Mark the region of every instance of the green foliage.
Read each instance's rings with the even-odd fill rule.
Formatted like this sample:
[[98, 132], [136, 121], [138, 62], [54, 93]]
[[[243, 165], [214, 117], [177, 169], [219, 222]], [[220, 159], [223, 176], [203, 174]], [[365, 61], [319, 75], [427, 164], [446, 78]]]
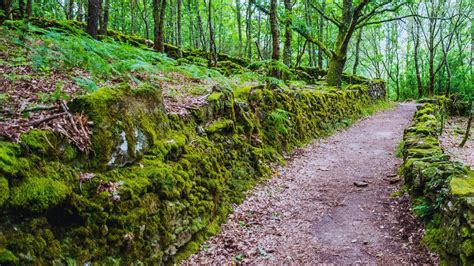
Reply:
[[288, 133], [288, 131], [285, 125], [285, 124], [288, 120], [290, 116], [288, 112], [282, 109], [276, 109], [270, 113], [270, 118], [271, 120], [274, 124], [276, 129], [279, 133], [284, 134], [284, 135]]
[[85, 90], [90, 93], [95, 91], [99, 88], [98, 87], [94, 81], [88, 78], [84, 78], [76, 77], [72, 79], [76, 82], [77, 86], [78, 85]]

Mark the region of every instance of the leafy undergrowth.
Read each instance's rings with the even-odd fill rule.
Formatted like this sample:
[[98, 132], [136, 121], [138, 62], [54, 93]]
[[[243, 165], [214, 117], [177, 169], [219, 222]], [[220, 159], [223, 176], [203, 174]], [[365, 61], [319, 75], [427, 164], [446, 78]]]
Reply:
[[[234, 91], [238, 88], [249, 88], [263, 84], [273, 84], [281, 88], [302, 89], [313, 88], [323, 90], [323, 86], [309, 85], [302, 80], [285, 82], [266, 76], [260, 61], [260, 68], [254, 63], [255, 72], [229, 61], [222, 61], [213, 69], [209, 69], [204, 63], [205, 59], [193, 56], [176, 60], [168, 57], [164, 54], [157, 53], [145, 46], [136, 47], [107, 37], [100, 41], [92, 39], [79, 28], [69, 26], [64, 28], [56, 27], [41, 28], [28, 22], [20, 21], [6, 21], [0, 28], [0, 84], [0, 101], [3, 107], [0, 113], [0, 135], [9, 139], [18, 140], [20, 134], [32, 128], [50, 129], [72, 135], [79, 133], [72, 130], [57, 129], [57, 124], [61, 125], [62, 113], [68, 113], [59, 103], [66, 103], [79, 96], [91, 93], [102, 87], [113, 87], [126, 82], [132, 89], [144, 85], [150, 85], [161, 89], [164, 97], [165, 108], [170, 113], [187, 114], [189, 108], [199, 108], [207, 103], [206, 99], [216, 85]], [[286, 78], [298, 78], [285, 67]], [[74, 124], [81, 125], [84, 118], [76, 118]], [[62, 119], [66, 124], [72, 121]]]

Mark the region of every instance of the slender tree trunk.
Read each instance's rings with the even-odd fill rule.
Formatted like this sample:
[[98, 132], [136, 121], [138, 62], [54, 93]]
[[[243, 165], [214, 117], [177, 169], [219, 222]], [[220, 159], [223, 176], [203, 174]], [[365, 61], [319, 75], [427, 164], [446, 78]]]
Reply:
[[78, 20], [80, 22], [82, 22], [84, 17], [84, 12], [83, 5], [82, 3], [78, 3], [77, 21]]
[[[324, 19], [321, 15], [320, 17], [319, 24], [319, 36], [322, 40], [322, 37], [324, 33], [324, 28], [325, 22], [324, 24]], [[318, 49], [318, 66], [321, 70], [323, 67], [323, 51], [320, 49]], [[326, 8], [326, 0], [322, 0], [321, 8], [324, 13]]]
[[295, 67], [298, 67], [299, 66], [303, 55], [304, 55], [305, 51], [308, 41], [306, 39], [303, 45], [302, 51], [298, 54], [296, 61]]
[[237, 25], [239, 42], [238, 53], [239, 57], [242, 56], [243, 43], [242, 34], [241, 15], [241, 5], [240, 0], [236, 0], [236, 11]]
[[291, 49], [292, 39], [292, 34], [293, 30], [291, 28], [291, 20], [292, 8], [292, 4], [291, 0], [284, 0], [285, 10], [285, 39], [283, 55], [283, 60], [284, 64], [290, 67], [291, 65], [292, 47]]
[[98, 25], [99, 21], [99, 10], [100, 0], [88, 0], [88, 10], [87, 27], [87, 31], [93, 38], [97, 38]]
[[277, 0], [271, 0], [270, 7], [270, 27], [272, 39], [272, 59], [278, 61], [280, 57], [279, 36], [278, 20], [277, 13]]
[[69, 0], [68, 3], [68, 7], [67, 18], [68, 20], [72, 20], [74, 17], [73, 11], [74, 9], [74, 0]]
[[24, 4], [24, 0], [19, 0], [19, 14], [20, 18], [23, 18], [24, 17], [25, 9]]
[[145, 29], [145, 37], [148, 41], [149, 39], [149, 26], [147, 14], [147, 8], [148, 4], [146, 0], [143, 0], [143, 11], [140, 10], [139, 6], [138, 6], [140, 14], [141, 14], [142, 19], [144, 23]]
[[208, 19], [209, 39], [209, 59], [208, 63], [209, 67], [216, 66], [217, 62], [217, 56], [216, 52], [215, 39], [212, 20], [212, 0], [208, 0]]
[[176, 1], [177, 5], [177, 40], [178, 52], [178, 56], [181, 57], [183, 56], [182, 51], [182, 30], [181, 19], [182, 21], [181, 14], [181, 10], [182, 0], [178, 0]]
[[429, 95], [432, 96], [434, 95], [434, 85], [435, 81], [434, 64], [434, 50], [432, 49], [430, 49], [429, 54], [429, 91]]
[[199, 3], [200, 2], [196, 2], [196, 7], [198, 24], [199, 36], [200, 41], [202, 49], [207, 50], [207, 47], [205, 37], [204, 29], [201, 16], [200, 14]]
[[252, 57], [252, 5], [249, 0], [247, 3], [247, 5], [246, 24], [246, 46], [247, 56], [250, 60]]
[[154, 29], [154, 49], [159, 52], [163, 53], [164, 51], [164, 24], [165, 14], [166, 4], [166, 0], [154, 0], [153, 3], [153, 12], [155, 28]]
[[27, 0], [26, 13], [28, 17], [31, 17], [32, 15], [32, 10], [33, 0]]
[[189, 27], [188, 34], [189, 43], [189, 47], [193, 48], [197, 46], [195, 46], [194, 38], [195, 40], [194, 36], [193, 32], [194, 32], [193, 14], [193, 10], [191, 6], [191, 0], [187, 0], [186, 5], [186, 9], [189, 13], [188, 15], [189, 21], [188, 19]]
[[356, 75], [357, 73], [357, 68], [359, 64], [359, 59], [360, 45], [362, 37], [362, 28], [360, 28], [358, 33], [357, 38], [355, 50], [355, 58], [353, 68], [353, 72], [352, 70], [353, 75]]
[[100, 34], [103, 35], [107, 35], [108, 24], [109, 16], [110, 0], [104, 0], [104, 4], [103, 6], [101, 23], [100, 28]]
[[419, 55], [418, 57], [419, 49], [419, 42], [418, 29], [417, 32], [414, 37], [415, 38], [414, 42], [414, 56], [415, 72], [417, 84], [418, 99], [423, 97], [423, 90], [421, 76], [419, 68]]

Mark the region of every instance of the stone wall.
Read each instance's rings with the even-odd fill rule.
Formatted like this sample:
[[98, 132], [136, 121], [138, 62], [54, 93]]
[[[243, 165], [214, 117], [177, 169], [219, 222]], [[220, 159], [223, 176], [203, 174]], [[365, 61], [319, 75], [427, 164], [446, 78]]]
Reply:
[[451, 161], [449, 156], [444, 153], [437, 139], [441, 131], [441, 114], [446, 113], [444, 101], [434, 101], [421, 104], [414, 116], [413, 124], [405, 130], [404, 137], [403, 157], [404, 163], [401, 169], [406, 184], [413, 199], [413, 211], [426, 222], [426, 231], [423, 241], [431, 250], [439, 254], [443, 263], [450, 265], [473, 265], [474, 261], [474, 172], [468, 167], [458, 162]]
[[102, 88], [93, 93], [74, 100], [69, 106], [72, 110], [86, 114], [93, 123], [92, 150], [86, 154], [81, 153], [60, 136], [44, 130], [32, 130], [22, 135], [20, 143], [0, 141], [0, 264], [9, 263], [30, 264], [92, 262], [128, 264], [134, 262], [168, 264], [179, 260], [198, 250], [200, 244], [206, 237], [217, 233], [221, 224], [232, 209], [232, 205], [244, 201], [244, 192], [272, 173], [268, 163], [282, 160], [282, 154], [319, 136], [324, 135], [360, 116], [362, 109], [373, 103], [365, 85], [354, 85], [344, 90], [308, 90], [267, 89], [263, 86], [254, 88], [242, 88], [232, 92], [216, 87], [208, 99], [208, 105], [189, 109], [190, 115], [181, 116], [165, 113], [161, 91], [152, 87], [130, 88], [125, 85], [113, 88]]

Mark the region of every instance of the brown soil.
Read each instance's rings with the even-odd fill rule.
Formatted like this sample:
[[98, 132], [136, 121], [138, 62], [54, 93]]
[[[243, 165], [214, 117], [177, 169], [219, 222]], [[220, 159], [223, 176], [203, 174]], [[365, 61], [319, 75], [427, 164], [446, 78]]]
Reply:
[[[390, 184], [390, 179], [393, 179], [401, 162], [393, 153], [402, 137], [403, 130], [410, 122], [415, 109], [415, 104], [400, 104], [395, 109], [384, 111], [362, 121], [326, 139], [318, 140], [304, 148], [296, 150], [285, 166], [280, 167], [273, 178], [257, 186], [242, 205], [236, 206], [235, 211], [228, 219], [227, 223], [222, 226], [221, 233], [210, 239], [201, 246], [201, 251], [190, 258], [183, 264], [226, 264], [238, 262], [246, 264], [261, 264], [290, 263], [381, 264], [396, 265], [410, 263], [436, 263], [436, 258], [427, 252], [419, 243], [423, 228], [409, 212], [410, 203], [406, 195], [393, 199], [390, 194], [399, 190], [399, 184]], [[354, 181], [364, 181], [369, 184], [365, 187], [355, 187]]]

